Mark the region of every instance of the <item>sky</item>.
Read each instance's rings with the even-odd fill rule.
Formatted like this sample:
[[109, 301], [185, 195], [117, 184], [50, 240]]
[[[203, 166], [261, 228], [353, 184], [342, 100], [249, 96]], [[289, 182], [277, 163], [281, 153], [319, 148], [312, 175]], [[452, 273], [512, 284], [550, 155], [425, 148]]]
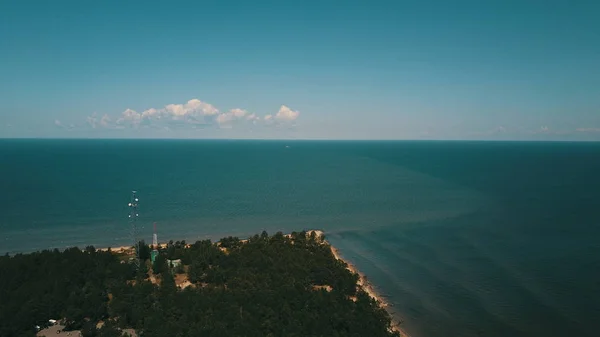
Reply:
[[307, 139], [593, 140], [600, 140], [600, 1], [507, 0], [471, 1], [292, 0], [144, 1], [44, 1], [0, 1], [0, 138], [214, 138]]

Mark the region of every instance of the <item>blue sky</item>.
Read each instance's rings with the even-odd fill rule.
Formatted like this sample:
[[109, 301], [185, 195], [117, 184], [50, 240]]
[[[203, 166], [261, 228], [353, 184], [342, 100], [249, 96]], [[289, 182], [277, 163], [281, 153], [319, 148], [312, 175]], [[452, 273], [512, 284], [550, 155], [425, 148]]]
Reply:
[[21, 1], [0, 1], [0, 137], [237, 138], [358, 139], [471, 139], [600, 140], [600, 3], [596, 1], [353, 1], [349, 0], [257, 1]]

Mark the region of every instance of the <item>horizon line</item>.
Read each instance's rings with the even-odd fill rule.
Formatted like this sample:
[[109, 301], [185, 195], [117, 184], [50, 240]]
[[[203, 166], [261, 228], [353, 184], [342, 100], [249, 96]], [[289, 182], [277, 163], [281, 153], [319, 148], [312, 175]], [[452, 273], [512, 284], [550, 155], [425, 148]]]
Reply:
[[334, 139], [312, 138], [215, 138], [172, 138], [130, 137], [126, 138], [102, 137], [0, 137], [0, 141], [11, 140], [65, 140], [69, 141], [81, 140], [94, 141], [98, 140], [107, 141], [125, 140], [134, 141], [266, 141], [289, 142], [478, 142], [501, 143], [511, 142], [544, 143], [595, 143], [600, 142], [600, 140], [585, 140], [579, 139], [575, 140], [567, 139], [540, 140], [532, 139], [384, 139], [386, 138], [378, 139], [344, 138]]

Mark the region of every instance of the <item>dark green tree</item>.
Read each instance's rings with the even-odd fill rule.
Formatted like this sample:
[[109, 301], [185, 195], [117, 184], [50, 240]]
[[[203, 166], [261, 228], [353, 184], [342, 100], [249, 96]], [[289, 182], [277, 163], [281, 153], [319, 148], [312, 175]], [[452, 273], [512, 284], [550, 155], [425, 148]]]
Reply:
[[158, 275], [166, 271], [168, 271], [168, 266], [166, 257], [162, 254], [158, 254], [160, 255], [157, 255], [155, 260], [153, 264], [153, 273]]
[[[70, 329], [81, 328], [85, 337], [120, 337], [121, 331], [116, 327], [142, 329], [144, 337], [183, 336], [353, 336], [390, 337], [399, 335], [389, 331], [391, 320], [389, 314], [357, 286], [358, 275], [350, 272], [344, 262], [335, 259], [328, 244], [314, 234], [296, 232], [288, 237], [280, 233], [270, 236], [264, 232], [243, 243], [237, 238], [224, 238], [218, 246], [207, 240], [197, 242], [187, 247], [184, 242], [171, 242], [152, 267], [161, 282], [153, 285], [147, 277], [148, 262], [142, 263], [137, 274], [132, 263], [122, 263], [119, 255], [89, 248], [83, 251], [78, 249], [56, 250], [10, 256], [0, 256], [0, 336], [34, 336], [33, 325], [43, 325], [50, 318], [65, 318]], [[165, 266], [169, 248], [173, 257], [180, 257], [187, 266], [189, 280], [195, 284], [182, 290], [176, 286], [173, 271]], [[100, 329], [95, 329], [95, 324], [101, 320], [106, 324]]]
[[81, 330], [82, 337], [97, 337], [97, 334], [96, 323], [91, 321], [86, 321], [83, 325], [83, 326]]
[[150, 259], [151, 254], [151, 250], [149, 246], [145, 244], [145, 240], [141, 240], [138, 245], [139, 253], [139, 257], [141, 261], [145, 261], [149, 259]]
[[114, 321], [110, 320], [109, 320], [105, 322], [101, 328], [97, 330], [97, 332], [96, 337], [119, 337], [123, 336], [123, 334]]

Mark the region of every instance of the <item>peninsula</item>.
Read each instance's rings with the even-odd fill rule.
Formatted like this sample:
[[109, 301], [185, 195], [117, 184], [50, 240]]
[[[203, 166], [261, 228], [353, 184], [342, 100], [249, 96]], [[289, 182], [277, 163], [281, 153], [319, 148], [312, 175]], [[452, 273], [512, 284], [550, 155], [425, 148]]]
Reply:
[[[402, 336], [400, 329], [393, 322], [374, 291], [356, 271], [339, 257], [320, 231], [302, 231], [285, 235], [280, 232], [270, 236], [264, 231], [245, 240], [229, 236], [215, 243], [208, 240], [187, 244], [183, 240], [156, 247], [141, 245], [139, 267], [131, 261], [133, 249], [72, 248], [62, 251], [54, 250], [0, 257], [0, 289], [3, 301], [0, 307], [0, 336], [55, 336], [63, 330], [73, 336], [117, 337], [129, 334], [160, 337], [169, 335], [192, 336]], [[151, 257], [150, 248], [155, 248], [159, 254]]]

